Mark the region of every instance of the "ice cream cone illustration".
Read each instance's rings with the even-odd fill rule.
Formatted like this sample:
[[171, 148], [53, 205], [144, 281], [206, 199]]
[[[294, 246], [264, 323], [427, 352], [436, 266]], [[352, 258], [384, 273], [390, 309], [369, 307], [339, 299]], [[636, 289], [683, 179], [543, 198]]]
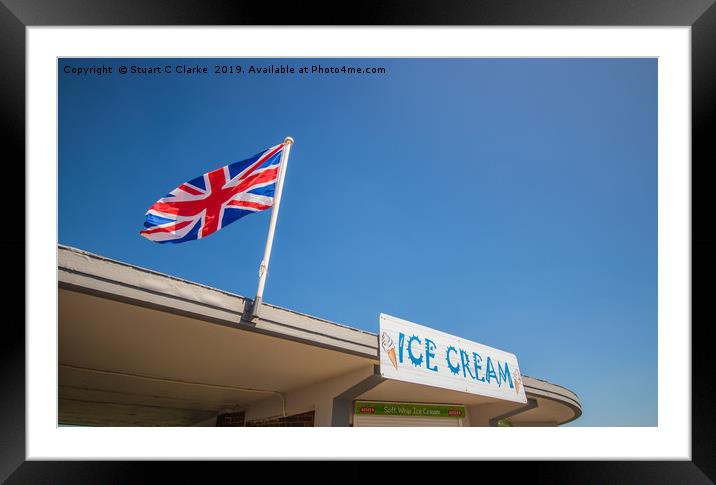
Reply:
[[392, 340], [389, 335], [385, 332], [383, 332], [381, 338], [381, 344], [383, 348], [387, 354], [396, 370], [398, 370], [397, 360], [395, 348], [394, 344]]
[[397, 371], [397, 361], [396, 352], [394, 347], [393, 347], [389, 349], [388, 354], [389, 357], [393, 365], [396, 369]]
[[519, 394], [521, 383], [521, 377], [518, 371], [515, 371], [514, 380], [516, 393]]

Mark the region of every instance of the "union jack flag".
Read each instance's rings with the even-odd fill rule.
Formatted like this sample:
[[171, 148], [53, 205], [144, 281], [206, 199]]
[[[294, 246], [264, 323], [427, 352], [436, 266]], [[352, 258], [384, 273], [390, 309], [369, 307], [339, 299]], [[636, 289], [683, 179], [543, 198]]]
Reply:
[[245, 160], [229, 164], [186, 182], [153, 204], [146, 213], [145, 228], [139, 233], [149, 240], [159, 243], [179, 243], [206, 237], [242, 217], [272, 207], [274, 194], [284, 142]]

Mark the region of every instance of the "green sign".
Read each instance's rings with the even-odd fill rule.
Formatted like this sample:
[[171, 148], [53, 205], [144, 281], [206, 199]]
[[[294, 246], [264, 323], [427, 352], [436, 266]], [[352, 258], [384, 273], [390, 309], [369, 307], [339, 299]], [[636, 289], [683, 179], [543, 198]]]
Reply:
[[395, 416], [424, 417], [457, 418], [465, 418], [465, 407], [457, 405], [452, 406], [448, 405], [437, 405], [383, 402], [371, 402], [357, 401], [355, 404], [355, 415]]

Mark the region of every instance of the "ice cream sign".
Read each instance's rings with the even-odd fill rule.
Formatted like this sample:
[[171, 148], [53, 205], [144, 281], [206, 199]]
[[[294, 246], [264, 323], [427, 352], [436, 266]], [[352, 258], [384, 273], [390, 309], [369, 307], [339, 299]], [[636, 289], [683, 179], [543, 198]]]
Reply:
[[523, 403], [527, 402], [516, 355], [506, 352], [381, 313], [379, 338], [380, 344], [380, 364], [381, 374], [386, 378], [460, 391]]

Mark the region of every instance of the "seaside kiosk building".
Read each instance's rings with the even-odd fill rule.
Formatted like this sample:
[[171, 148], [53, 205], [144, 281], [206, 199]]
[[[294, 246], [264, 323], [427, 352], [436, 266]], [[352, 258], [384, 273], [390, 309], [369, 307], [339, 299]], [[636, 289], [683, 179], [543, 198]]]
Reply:
[[547, 381], [521, 375], [526, 403], [388, 378], [380, 373], [380, 335], [264, 303], [257, 318], [243, 321], [250, 299], [62, 245], [58, 246], [58, 424], [88, 426], [557, 426], [577, 419], [582, 412], [579, 398], [573, 391]]

